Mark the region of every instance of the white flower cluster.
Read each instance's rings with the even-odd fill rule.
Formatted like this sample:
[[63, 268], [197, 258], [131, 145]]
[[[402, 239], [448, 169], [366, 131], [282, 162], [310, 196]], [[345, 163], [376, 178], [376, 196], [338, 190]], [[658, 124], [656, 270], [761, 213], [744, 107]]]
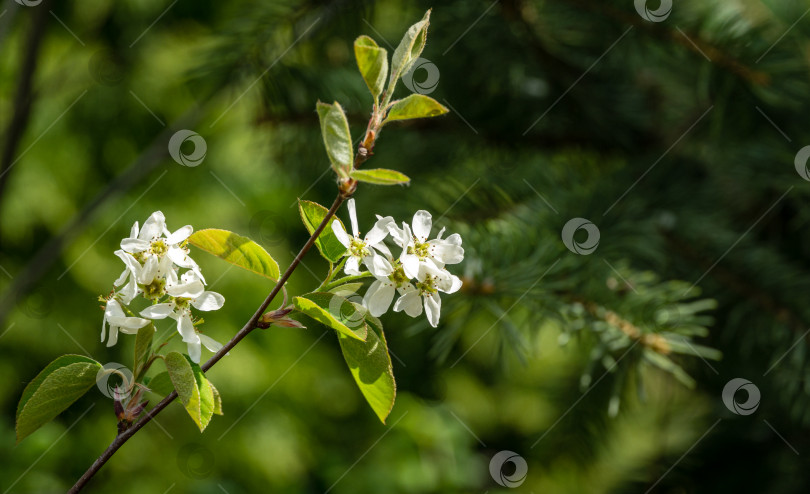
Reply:
[[[401, 229], [392, 217], [377, 216], [378, 220], [368, 233], [361, 239], [359, 234], [354, 200], [350, 198], [348, 205], [353, 235], [349, 236], [340, 222], [336, 220], [332, 223], [332, 228], [338, 239], [348, 250], [345, 272], [350, 275], [360, 275], [360, 263], [364, 264], [375, 279], [363, 297], [363, 304], [373, 316], [378, 317], [388, 311], [396, 293], [401, 294], [392, 308], [397, 312], [403, 311], [413, 318], [422, 314], [423, 308], [429, 322], [434, 328], [438, 325], [441, 308], [440, 292], [453, 293], [461, 289], [462, 281], [446, 269], [446, 265], [460, 263], [464, 258], [461, 235], [455, 234], [443, 239], [444, 228], [432, 239], [428, 239], [432, 226], [432, 218], [429, 212], [422, 210], [415, 212], [411, 226], [403, 221]], [[389, 235], [397, 246], [402, 249], [400, 256], [395, 258], [384, 241]]]
[[[187, 345], [189, 355], [194, 362], [199, 363], [201, 355], [201, 344], [214, 353], [223, 346], [211, 338], [197, 331], [191, 317], [191, 307], [207, 312], [223, 307], [224, 298], [221, 294], [204, 290], [205, 280], [196, 262], [189, 257], [186, 241], [194, 230], [189, 224], [173, 232], [167, 230], [163, 213], [157, 210], [144, 223], [141, 229], [136, 221], [128, 237], [121, 241], [121, 249], [114, 252], [125, 264], [125, 270], [114, 283], [115, 287], [119, 287], [107, 301], [102, 328], [101, 341], [105, 340], [106, 326], [111, 325], [107, 346], [113, 346], [117, 341], [119, 331], [126, 334], [136, 334], [139, 329], [156, 319], [173, 318], [177, 323], [177, 330]], [[140, 317], [135, 316], [128, 306], [139, 294], [153, 304], [140, 312]], [[180, 274], [180, 268], [186, 271]]]

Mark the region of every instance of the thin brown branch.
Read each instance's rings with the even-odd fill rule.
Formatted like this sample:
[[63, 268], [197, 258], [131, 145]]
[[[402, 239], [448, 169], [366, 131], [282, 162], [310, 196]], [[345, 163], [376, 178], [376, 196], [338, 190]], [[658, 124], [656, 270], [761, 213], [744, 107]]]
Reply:
[[[238, 331], [236, 335], [202, 366], [203, 371], [207, 371], [217, 363], [243, 339], [257, 327], [256, 323], [273, 300], [282, 289], [303, 258], [313, 245], [315, 241], [334, 216], [339, 207], [349, 197], [339, 193], [328, 212], [318, 227], [309, 238], [268, 296], [242, 328]], [[71, 494], [78, 493], [115, 453], [120, 447], [178, 397], [176, 391], [172, 391], [137, 422], [119, 434], [102, 454], [91, 466], [68, 492]]]
[[37, 68], [40, 50], [45, 31], [48, 8], [48, 2], [44, 2], [33, 9], [31, 24], [20, 68], [16, 93], [14, 97], [14, 109], [6, 134], [6, 138], [0, 159], [0, 208], [4, 198], [4, 191], [7, 186], [16, 153], [30, 119], [33, 97], [33, 79]]

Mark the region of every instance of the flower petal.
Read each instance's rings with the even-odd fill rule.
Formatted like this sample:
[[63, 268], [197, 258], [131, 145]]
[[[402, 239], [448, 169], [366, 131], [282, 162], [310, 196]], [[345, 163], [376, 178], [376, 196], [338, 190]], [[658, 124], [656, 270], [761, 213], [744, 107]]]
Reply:
[[118, 287], [125, 282], [128, 276], [129, 276], [131, 272], [128, 268], [125, 268], [121, 275], [113, 283], [115, 287]]
[[172, 312], [174, 308], [174, 304], [170, 303], [160, 303], [148, 307], [140, 312], [143, 317], [151, 319], [163, 319], [169, 316]]
[[160, 237], [165, 229], [165, 217], [161, 211], [155, 211], [144, 223], [139, 235], [138, 238], [144, 240], [150, 241], [154, 238]]
[[370, 244], [376, 244], [382, 242], [389, 233], [388, 225], [394, 223], [393, 217], [389, 216], [384, 218], [379, 219], [369, 231], [364, 238], [365, 243]]
[[422, 303], [421, 298], [415, 288], [412, 287], [402, 295], [400, 297], [394, 305], [394, 311], [399, 312], [403, 310], [411, 317], [418, 317], [422, 312]]
[[137, 238], [139, 230], [139, 222], [137, 221], [136, 220], [131, 229], [129, 237], [132, 238]]
[[129, 304], [133, 300], [138, 293], [137, 282], [135, 275], [131, 276], [129, 281], [122, 289], [118, 291], [118, 295], [124, 304]]
[[464, 257], [464, 249], [459, 245], [448, 243], [445, 241], [441, 241], [434, 244], [432, 240], [431, 242], [430, 252], [435, 259], [444, 264], [456, 264], [462, 261]]
[[146, 250], [150, 247], [150, 241], [134, 238], [126, 238], [121, 241], [120, 245], [123, 250], [127, 252], [134, 253], [142, 252]]
[[429, 322], [434, 328], [438, 326], [441, 308], [441, 299], [437, 293], [433, 293], [424, 297], [424, 303], [426, 316]]
[[403, 247], [407, 246], [410, 240], [410, 234], [406, 229], [406, 225], [407, 224], [403, 223], [403, 228], [399, 228], [395, 223], [391, 223], [387, 225], [389, 233], [394, 241], [398, 246]]
[[166, 243], [171, 245], [180, 243], [188, 238], [193, 232], [193, 227], [190, 225], [186, 225], [167, 236]]
[[343, 225], [337, 219], [332, 222], [332, 229], [337, 238], [341, 244], [348, 249], [350, 246], [350, 238], [344, 229]]
[[363, 304], [373, 316], [378, 317], [387, 312], [393, 300], [394, 295], [396, 291], [392, 283], [378, 280], [371, 285], [363, 300]]
[[352, 232], [355, 237], [359, 237], [359, 232], [356, 211], [355, 199], [351, 198], [348, 202], [348, 206], [352, 231]]
[[118, 335], [118, 327], [111, 325], [110, 328], [109, 337], [107, 343], [107, 347], [111, 347], [115, 345], [117, 343]]
[[416, 255], [404, 253], [401, 257], [401, 261], [403, 269], [406, 275], [410, 278], [417, 278], [420, 268], [419, 258]]
[[183, 312], [177, 319], [177, 329], [181, 336], [184, 342], [191, 342], [198, 341], [199, 339], [193, 325], [193, 323], [188, 312]]
[[369, 271], [376, 277], [388, 277], [393, 271], [393, 267], [384, 257], [372, 251], [371, 255], [364, 258], [363, 260]]
[[215, 353], [219, 351], [223, 346], [223, 345], [215, 340], [208, 336], [203, 334], [198, 334], [199, 338], [202, 344], [210, 351]]
[[154, 256], [148, 257], [141, 270], [138, 277], [138, 283], [145, 285], [151, 284], [155, 277], [157, 273], [158, 269], [158, 259]]
[[174, 297], [190, 298], [193, 299], [199, 297], [204, 291], [204, 285], [200, 280], [196, 279], [188, 283], [182, 283], [171, 285], [166, 288], [168, 294]]
[[211, 311], [220, 309], [224, 305], [225, 299], [221, 294], [211, 291], [204, 291], [201, 295], [191, 301], [192, 306], [202, 311]]
[[187, 341], [187, 349], [190, 359], [195, 363], [199, 364], [201, 357], [201, 342], [198, 334], [197, 337], [194, 341]]
[[429, 212], [423, 210], [419, 210], [414, 215], [412, 224], [413, 234], [423, 242], [426, 242], [432, 227], [432, 218]]
[[347, 275], [360, 275], [361, 273], [359, 269], [359, 259], [354, 256], [350, 256], [347, 260], [345, 265], [344, 270]]
[[461, 279], [457, 276], [451, 274], [451, 282], [450, 287], [446, 290], [442, 290], [446, 293], [451, 294], [457, 292], [461, 288], [463, 283]]
[[136, 317], [126, 317], [119, 321], [119, 327], [120, 331], [126, 334], [137, 334], [138, 330], [151, 322], [147, 319]]

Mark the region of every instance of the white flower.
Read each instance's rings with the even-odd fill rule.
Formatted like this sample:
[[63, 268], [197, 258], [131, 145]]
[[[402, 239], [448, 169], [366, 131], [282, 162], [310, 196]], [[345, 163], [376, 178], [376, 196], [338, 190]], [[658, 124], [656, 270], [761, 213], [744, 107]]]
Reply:
[[197, 332], [191, 318], [191, 307], [204, 311], [211, 311], [220, 309], [224, 303], [224, 297], [218, 293], [204, 290], [204, 285], [195, 272], [187, 270], [178, 281], [176, 273], [171, 269], [166, 278], [166, 291], [171, 298], [169, 302], [156, 304], [148, 307], [139, 313], [143, 316], [152, 319], [162, 319], [169, 317], [177, 321], [177, 329], [183, 340], [187, 345], [190, 358], [196, 363], [200, 363], [201, 351], [201, 344], [213, 352], [217, 351], [223, 346], [211, 338]]
[[387, 225], [394, 241], [403, 249], [401, 261], [406, 274], [410, 278], [417, 278], [421, 265], [428, 264], [440, 269], [449, 264], [456, 264], [462, 261], [464, 257], [464, 250], [461, 246], [462, 240], [459, 234], [453, 234], [445, 239], [441, 239], [444, 229], [440, 231], [435, 239], [428, 240], [432, 226], [432, 218], [429, 212], [422, 210], [415, 212], [412, 224], [412, 230], [407, 223], [403, 223], [403, 229], [398, 228], [393, 222]]
[[401, 262], [397, 259], [393, 258], [390, 253], [379, 255], [379, 259], [375, 268], [370, 270], [371, 274], [376, 278], [367, 290], [362, 302], [364, 307], [366, 307], [374, 317], [378, 317], [388, 311], [394, 296], [397, 291], [403, 292], [406, 287], [410, 284], [410, 279], [404, 272]]
[[154, 257], [161, 259], [166, 256], [179, 267], [191, 269], [204, 281], [198, 266], [188, 255], [188, 249], [180, 246], [193, 232], [193, 228], [189, 224], [172, 233], [167, 229], [162, 211], [155, 211], [144, 223], [140, 231], [137, 220], [131, 229], [130, 236], [121, 241], [121, 249], [135, 256], [137, 260], [145, 262]]
[[117, 341], [119, 331], [128, 334], [137, 334], [138, 330], [148, 324], [150, 320], [137, 317], [128, 317], [117, 300], [113, 298], [107, 301], [102, 326], [101, 341], [104, 342], [106, 335], [106, 329], [108, 322], [110, 326], [110, 331], [107, 346], [110, 347], [115, 345]]
[[388, 225], [394, 222], [392, 217], [380, 218], [364, 238], [360, 239], [354, 199], [349, 199], [348, 204], [353, 236], [349, 236], [340, 222], [336, 219], [332, 224], [332, 229], [339, 241], [347, 248], [349, 256], [345, 265], [345, 272], [349, 275], [361, 275], [359, 268], [361, 260], [368, 268], [373, 273], [379, 269], [384, 269], [386, 261], [376, 251], [391, 254], [382, 242], [388, 234]]
[[421, 315], [424, 302], [424, 310], [430, 325], [437, 328], [440, 316], [441, 302], [439, 291], [450, 294], [459, 290], [462, 284], [461, 280], [457, 276], [450, 274], [447, 270], [438, 268], [431, 263], [420, 263], [418, 269], [417, 280], [414, 284], [408, 283], [399, 289], [402, 294], [393, 307], [395, 312], [404, 311], [413, 318]]

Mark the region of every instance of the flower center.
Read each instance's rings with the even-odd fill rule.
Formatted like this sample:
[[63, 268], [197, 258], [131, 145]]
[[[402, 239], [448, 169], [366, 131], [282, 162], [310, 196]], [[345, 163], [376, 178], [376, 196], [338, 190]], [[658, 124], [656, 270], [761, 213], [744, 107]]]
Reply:
[[364, 242], [355, 237], [352, 237], [349, 249], [351, 256], [361, 258], [368, 257], [370, 253]]
[[435, 280], [433, 276], [427, 275], [423, 281], [415, 284], [416, 287], [419, 291], [420, 295], [427, 295], [438, 292], [437, 291]]
[[177, 309], [181, 311], [189, 308], [189, 304], [191, 300], [190, 298], [176, 297], [173, 299], [176, 309]]
[[165, 292], [165, 279], [159, 278], [155, 278], [150, 284], [141, 286], [145, 298], [154, 300], [160, 298]]
[[157, 240], [152, 242], [150, 248], [151, 253], [160, 257], [166, 254], [168, 247], [162, 239]]
[[408, 254], [414, 254], [421, 259], [425, 259], [429, 256], [429, 252], [430, 244], [426, 243], [419, 242], [417, 238], [413, 236], [414, 244], [408, 247]]
[[402, 286], [409, 281], [409, 277], [406, 275], [402, 266], [398, 264], [395, 268], [393, 272], [388, 276], [389, 280], [393, 282], [397, 288]]

